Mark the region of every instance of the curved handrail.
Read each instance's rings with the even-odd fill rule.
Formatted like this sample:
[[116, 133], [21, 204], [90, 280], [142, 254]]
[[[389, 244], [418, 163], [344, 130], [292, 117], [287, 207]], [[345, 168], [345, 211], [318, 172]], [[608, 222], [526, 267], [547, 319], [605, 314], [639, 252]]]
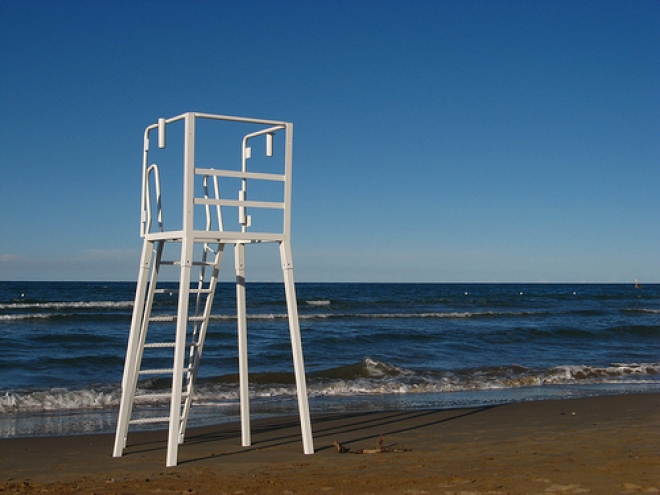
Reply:
[[152, 172], [154, 176], [154, 184], [156, 195], [156, 202], [158, 227], [160, 232], [164, 231], [162, 216], [162, 208], [160, 184], [160, 179], [159, 168], [155, 163], [146, 168], [144, 191], [145, 196], [144, 207], [144, 222], [142, 228], [142, 234], [143, 236], [151, 232], [152, 220], [152, 216], [151, 195], [149, 185], [149, 180]]
[[[216, 215], [218, 219], [218, 231], [224, 231], [224, 223], [223, 221], [221, 205], [216, 202], [210, 201], [202, 203], [205, 205], [206, 221], [206, 230], [208, 231], [212, 230], [212, 217], [210, 209], [211, 204], [215, 204], [216, 208]], [[208, 181], [210, 175], [204, 175], [202, 182], [204, 194], [204, 198], [208, 200], [211, 199], [220, 200], [220, 195], [219, 188], [218, 177], [214, 175], [212, 176], [214, 189], [214, 198], [209, 198]]]

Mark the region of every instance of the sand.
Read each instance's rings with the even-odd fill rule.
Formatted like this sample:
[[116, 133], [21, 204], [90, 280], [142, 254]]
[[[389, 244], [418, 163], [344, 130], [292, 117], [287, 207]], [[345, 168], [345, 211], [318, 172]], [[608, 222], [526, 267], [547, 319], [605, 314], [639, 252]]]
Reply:
[[[315, 455], [302, 455], [298, 418], [288, 417], [253, 422], [253, 447], [241, 448], [238, 424], [228, 424], [188, 430], [186, 443], [179, 449], [179, 467], [165, 468], [165, 432], [132, 432], [123, 458], [111, 458], [113, 435], [7, 439], [0, 439], [0, 493], [163, 494], [424, 494], [579, 494], [660, 493], [660, 394], [641, 394], [554, 401], [541, 401], [480, 408], [386, 412], [364, 412], [313, 416]], [[403, 451], [377, 454], [340, 454], [332, 443], [338, 442], [353, 450], [375, 448], [382, 433], [386, 445]]]

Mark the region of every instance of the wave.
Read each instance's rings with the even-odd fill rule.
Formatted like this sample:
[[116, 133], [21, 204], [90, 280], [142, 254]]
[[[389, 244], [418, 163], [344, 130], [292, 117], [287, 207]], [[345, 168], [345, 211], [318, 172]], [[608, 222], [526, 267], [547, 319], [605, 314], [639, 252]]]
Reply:
[[[660, 363], [613, 363], [609, 366], [567, 365], [538, 369], [517, 365], [476, 368], [453, 371], [408, 369], [367, 357], [359, 362], [307, 374], [309, 397], [348, 397], [393, 394], [429, 394], [537, 387], [552, 385], [639, 384], [660, 382]], [[106, 385], [77, 389], [54, 388], [45, 390], [5, 392], [4, 397], [0, 396], [0, 414], [35, 412], [112, 409], [119, 408], [120, 392], [118, 385]], [[238, 378], [236, 374], [199, 379], [195, 393], [195, 404], [229, 404], [235, 406], [238, 400]], [[293, 373], [267, 372], [250, 374], [250, 393], [253, 398], [293, 398], [296, 393]], [[138, 395], [144, 396], [138, 403], [149, 406], [163, 406], [162, 392], [170, 387], [170, 380], [153, 378], [138, 383]]]
[[97, 314], [87, 313], [59, 312], [52, 313], [28, 313], [0, 314], [0, 322], [6, 322], [35, 319], [40, 320], [50, 319], [63, 320], [71, 319], [75, 320], [79, 320], [108, 322], [115, 319], [123, 319], [130, 318], [130, 315], [117, 313], [108, 314], [106, 313], [95, 313]]
[[120, 396], [119, 389], [96, 388], [82, 389], [73, 389], [56, 388], [52, 389], [27, 392], [6, 392], [4, 396], [0, 398], [0, 414], [24, 412], [45, 412], [99, 409], [107, 409], [119, 405]]
[[[332, 313], [300, 314], [299, 319], [326, 319], [330, 318], [345, 319], [351, 318], [358, 319], [452, 319], [485, 318], [511, 317], [520, 316], [531, 316], [547, 314], [545, 311], [537, 312], [524, 312], [481, 311], [477, 312], [425, 312], [417, 313], [413, 312], [407, 313]], [[281, 316], [286, 317], [286, 315]]]
[[[300, 318], [377, 318], [381, 319], [388, 318], [478, 318], [528, 316], [538, 316], [550, 314], [546, 309], [537, 311], [461, 311], [439, 312], [406, 312], [378, 313], [353, 312], [339, 313], [315, 313], [301, 314]], [[77, 309], [121, 309], [133, 307], [133, 301], [61, 301], [59, 302], [20, 302], [0, 303], [0, 310], [30, 310], [49, 309], [54, 310]], [[288, 317], [285, 313], [266, 313], [264, 314], [249, 314], [247, 318], [260, 319], [276, 319]], [[629, 313], [639, 313], [660, 314], [660, 309], [648, 308], [630, 308], [622, 310]], [[306, 300], [303, 304], [313, 307], [323, 307], [333, 305], [330, 300], [320, 299], [322, 300]], [[235, 315], [221, 314], [213, 314], [211, 319], [220, 319], [235, 318]], [[0, 315], [1, 316], [33, 317], [44, 317], [39, 314], [30, 314], [26, 315]], [[595, 310], [581, 310], [577, 313], [590, 315]], [[595, 314], [601, 314], [603, 311], [595, 311]], [[575, 313], [572, 310], [567, 313]]]
[[[475, 318], [490, 318], [546, 314], [542, 312], [537, 313], [527, 312], [502, 312], [485, 311], [481, 312], [449, 312], [445, 313], [439, 312], [415, 313], [299, 313], [299, 320], [331, 319], [452, 319]], [[248, 320], [274, 320], [287, 319], [288, 315], [285, 313], [252, 313], [247, 315]], [[212, 314], [209, 318], [213, 321], [223, 321], [236, 319], [236, 315], [232, 314]], [[311, 304], [314, 305], [323, 306], [326, 304]], [[157, 318], [158, 314], [154, 313], [153, 316]]]
[[133, 306], [133, 301], [71, 301], [69, 302], [24, 302], [0, 303], [0, 310], [33, 309], [54, 309], [58, 310], [63, 309], [75, 309], [106, 308], [125, 308]]
[[310, 376], [310, 393], [322, 395], [391, 394], [456, 392], [552, 385], [636, 383], [646, 379], [657, 384], [660, 374], [660, 363], [645, 363], [635, 364], [615, 363], [606, 367], [599, 367], [583, 365], [566, 365], [542, 369], [535, 369], [517, 365], [468, 369], [452, 372], [433, 370], [418, 371], [398, 367], [392, 364], [365, 358], [361, 364], [338, 368]]
[[0, 315], [0, 321], [15, 321], [29, 319], [46, 319], [56, 317], [61, 317], [61, 314], [51, 313], [35, 313], [33, 314], [14, 314]]
[[656, 314], [660, 314], [660, 309], [640, 308], [637, 308], [633, 309], [629, 309], [625, 310], [625, 312], [636, 313], [645, 313]]
[[[299, 320], [334, 319], [423, 319], [445, 318], [449, 319], [495, 317], [506, 314], [487, 312], [473, 313], [467, 312], [451, 313], [337, 313], [299, 314]], [[74, 313], [19, 313], [17, 314], [6, 314], [0, 315], [0, 321], [13, 321], [31, 319], [63, 318], [81, 316]], [[284, 313], [262, 313], [260, 314], [248, 314], [247, 319], [252, 320], [285, 320], [289, 316]], [[229, 321], [237, 319], [235, 314], [211, 314], [210, 321]], [[154, 311], [153, 316], [156, 322], [159, 317], [164, 321], [169, 321], [174, 318], [170, 315], [160, 315]], [[81, 307], [90, 308], [95, 306], [77, 306]], [[62, 306], [57, 309], [65, 308]]]
[[[316, 319], [396, 319], [417, 319], [421, 318], [426, 319], [440, 319], [447, 318], [451, 319], [472, 318], [507, 317], [514, 316], [527, 316], [546, 313], [518, 312], [504, 312], [485, 311], [481, 312], [454, 312], [394, 313], [303, 313], [299, 314], [299, 319], [311, 320]], [[265, 313], [261, 314], [247, 314], [248, 319], [286, 319], [288, 316], [284, 313]], [[211, 319], [233, 319], [236, 315], [222, 315], [216, 314], [211, 316]], [[315, 301], [306, 303], [315, 306], [325, 306], [330, 304], [330, 302], [324, 301]]]
[[[437, 312], [341, 312], [311, 313], [301, 312], [298, 317], [303, 320], [326, 319], [476, 319], [544, 316], [552, 313], [546, 310], [532, 311], [490, 311], [459, 311]], [[125, 309], [133, 307], [133, 301], [74, 301], [72, 302], [42, 302], [0, 303], [0, 310], [39, 310], [48, 309], [58, 311], [69, 309]], [[76, 313], [41, 313], [17, 313], [0, 315], [0, 321], [18, 320], [35, 318], [40, 319], [67, 316], [76, 316]], [[276, 320], [288, 318], [287, 313], [252, 313], [247, 315], [248, 319], [255, 320]], [[314, 308], [328, 307], [332, 305], [331, 300], [307, 300], [304, 305]], [[236, 318], [236, 314], [212, 314], [210, 319], [215, 321], [232, 320]], [[652, 309], [632, 309], [626, 311], [633, 312], [659, 314], [660, 310]], [[158, 317], [158, 304], [152, 316]]]

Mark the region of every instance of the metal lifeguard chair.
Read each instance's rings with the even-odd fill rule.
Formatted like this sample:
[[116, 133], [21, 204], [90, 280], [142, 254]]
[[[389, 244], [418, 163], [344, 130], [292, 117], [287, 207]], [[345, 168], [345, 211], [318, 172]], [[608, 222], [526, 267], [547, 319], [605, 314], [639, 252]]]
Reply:
[[[290, 235], [290, 215], [293, 124], [285, 122], [188, 112], [169, 119], [160, 119], [145, 129], [142, 174], [141, 235], [144, 239], [122, 384], [122, 393], [113, 456], [120, 457], [126, 446], [129, 424], [169, 423], [166, 466], [177, 465], [178, 445], [183, 443], [206, 333], [209, 323], [220, 265], [225, 245], [233, 245], [235, 262], [241, 428], [243, 446], [251, 446], [248, 377], [247, 323], [245, 282], [245, 248], [248, 243], [278, 243], [282, 267], [304, 454], [314, 453], [294, 282]], [[137, 393], [138, 378], [164, 376], [172, 377], [171, 394]], [[132, 418], [134, 406], [157, 399], [170, 401], [170, 416]], [[163, 201], [169, 192], [183, 203], [183, 215], [173, 231], [165, 228]], [[183, 192], [176, 188], [166, 193], [166, 182], [160, 183], [160, 173], [179, 172], [183, 160]], [[168, 351], [171, 367], [143, 368], [143, 357], [151, 351], [161, 354]], [[171, 297], [177, 295], [176, 312], [151, 314], [160, 297]], [[158, 281], [167, 268], [174, 271], [174, 279], [178, 279], [178, 290]], [[170, 139], [166, 150], [166, 128], [171, 136], [173, 131], [182, 131], [179, 139]], [[158, 133], [158, 150], [149, 144], [152, 130]], [[150, 152], [159, 162], [150, 164]], [[150, 328], [157, 341], [146, 336]], [[173, 162], [176, 169], [166, 169]]]

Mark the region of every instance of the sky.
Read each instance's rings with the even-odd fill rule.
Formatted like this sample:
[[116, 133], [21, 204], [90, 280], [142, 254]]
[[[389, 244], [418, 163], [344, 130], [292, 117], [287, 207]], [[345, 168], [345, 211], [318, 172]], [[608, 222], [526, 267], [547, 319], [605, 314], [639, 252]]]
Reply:
[[[0, 280], [64, 280], [135, 281], [142, 242], [139, 233], [141, 153], [143, 128], [159, 119], [193, 111], [289, 121], [295, 125], [292, 241], [297, 282], [647, 282], [660, 282], [660, 1], [465, 1], [106, 1], [0, 0]], [[247, 280], [276, 281], [280, 275], [276, 251], [249, 252]], [[233, 262], [222, 268], [223, 279], [233, 279]]]

